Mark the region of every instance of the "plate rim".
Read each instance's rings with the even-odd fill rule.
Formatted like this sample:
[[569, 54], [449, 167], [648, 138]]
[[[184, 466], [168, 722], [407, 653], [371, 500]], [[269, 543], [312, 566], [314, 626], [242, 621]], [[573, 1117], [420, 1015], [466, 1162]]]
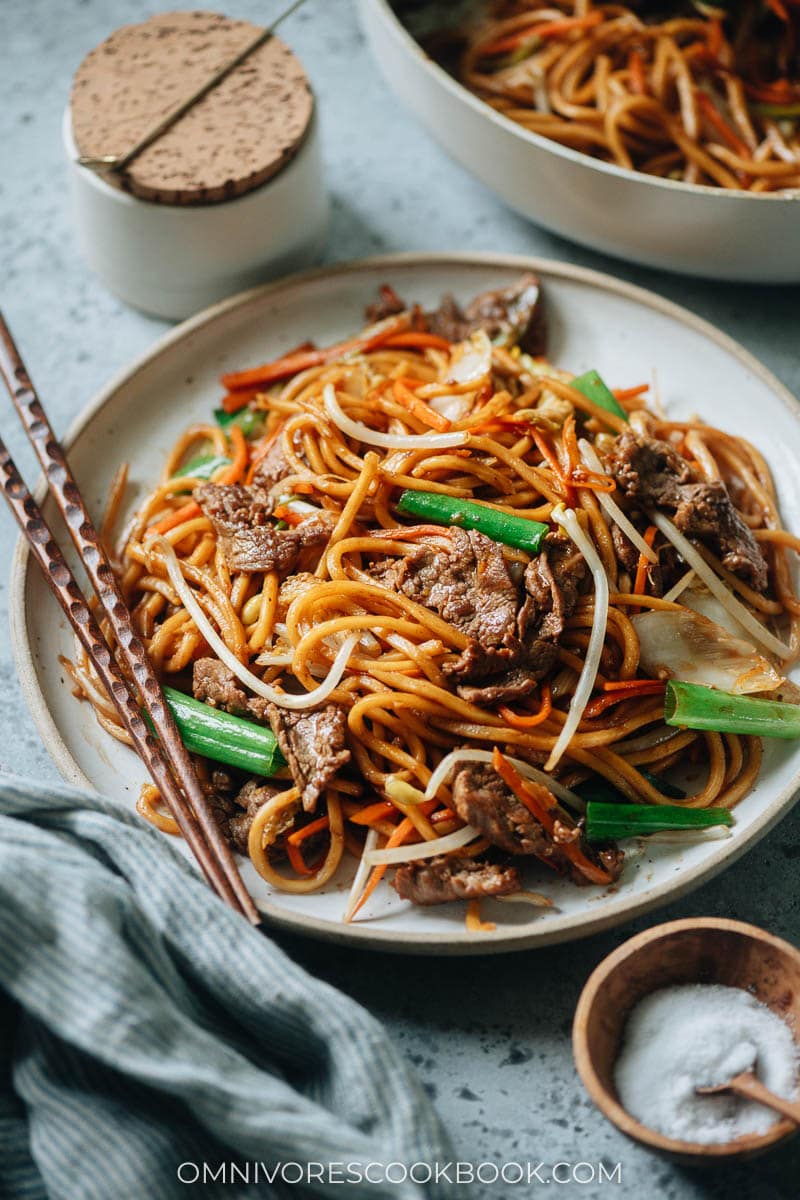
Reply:
[[[580, 939], [626, 922], [680, 898], [720, 873], [760, 841], [800, 798], [800, 759], [791, 779], [732, 844], [724, 842], [699, 864], [634, 896], [620, 896], [600, 907], [597, 914], [556, 918], [548, 922], [502, 927], [493, 933], [472, 934], [464, 930], [412, 934], [379, 929], [381, 922], [347, 925], [293, 911], [262, 901], [259, 907], [271, 927], [344, 945], [400, 953], [442, 954], [458, 956], [511, 952]], [[735, 339], [690, 310], [647, 289], [604, 272], [566, 262], [534, 256], [477, 252], [403, 252], [332, 264], [283, 277], [224, 299], [169, 329], [101, 388], [71, 422], [61, 442], [67, 454], [78, 436], [123, 386], [175, 345], [234, 310], [244, 309], [275, 293], [340, 276], [403, 268], [494, 267], [500, 270], [534, 271], [544, 276], [586, 284], [632, 300], [669, 317], [723, 348], [768, 387], [800, 423], [800, 403], [774, 373]], [[73, 786], [96, 790], [70, 753], [53, 718], [38, 679], [24, 603], [31, 560], [26, 540], [19, 536], [13, 554], [9, 584], [9, 621], [14, 662], [23, 698], [47, 752], [62, 777]], [[43, 502], [47, 482], [40, 476], [33, 491], [38, 504]]]
[[362, 10], [372, 8], [377, 18], [382, 19], [390, 31], [406, 43], [406, 50], [421, 58], [424, 68], [444, 87], [479, 115], [506, 131], [516, 133], [522, 141], [579, 165], [592, 168], [618, 179], [649, 184], [674, 193], [678, 191], [688, 195], [720, 197], [732, 201], [768, 201], [785, 205], [800, 202], [800, 189], [795, 189], [788, 194], [755, 192], [721, 188], [652, 176], [603, 161], [526, 129], [493, 109], [452, 76], [424, 50], [399, 18], [389, 0], [359, 0]]

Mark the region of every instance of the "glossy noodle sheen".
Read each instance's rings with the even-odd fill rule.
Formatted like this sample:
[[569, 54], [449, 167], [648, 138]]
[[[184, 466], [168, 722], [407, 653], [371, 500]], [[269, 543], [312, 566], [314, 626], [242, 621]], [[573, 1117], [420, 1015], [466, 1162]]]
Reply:
[[487, 6], [487, 18], [469, 29], [454, 31], [457, 77], [492, 107], [530, 131], [617, 166], [668, 179], [754, 193], [775, 192], [800, 186], [800, 64], [797, 57], [800, 14], [796, 5], [778, 0], [747, 0], [725, 7], [689, 2], [627, 6], [563, 1], [557, 4], [506, 3]]
[[[311, 892], [333, 877], [344, 855], [361, 856], [366, 833], [380, 850], [436, 841], [475, 823], [459, 811], [452, 772], [429, 799], [423, 794], [437, 765], [454, 749], [503, 750], [496, 765], [525, 819], [546, 835], [553, 866], [596, 883], [605, 878], [596, 853], [576, 843], [564, 858], [557, 838], [572, 826], [568, 800], [586, 779], [605, 781], [627, 801], [674, 805], [674, 790], [661, 791], [659, 776], [674, 767], [690, 768], [686, 806], [733, 806], [750, 789], [760, 766], [760, 742], [752, 737], [674, 729], [663, 724], [663, 681], [642, 676], [634, 615], [648, 610], [687, 611], [659, 597], [688, 570], [644, 510], [623, 495], [608, 465], [627, 432], [668, 443], [700, 480], [724, 480], [767, 565], [769, 586], [760, 593], [736, 578], [737, 595], [797, 653], [800, 613], [786, 558], [798, 540], [781, 529], [772, 480], [760, 454], [746, 441], [697, 422], [679, 424], [648, 410], [644, 385], [615, 392], [625, 418], [604, 409], [571, 386], [569, 373], [521, 350], [511, 335], [475, 357], [475, 375], [453, 384], [451, 364], [471, 351], [438, 334], [419, 312], [401, 326], [331, 355], [309, 349], [261, 369], [269, 382], [246, 393], [247, 437], [232, 424], [201, 423], [187, 429], [166, 457], [164, 472], [117, 543], [115, 565], [134, 620], [163, 683], [190, 693], [195, 663], [215, 656], [169, 578], [176, 571], [234, 666], [263, 680], [262, 699], [231, 675], [248, 719], [274, 723], [309, 719], [303, 710], [281, 717], [281, 695], [317, 690], [337, 663], [342, 672], [321, 710], [333, 724], [341, 713], [344, 764], [313, 793], [293, 762], [265, 785], [197, 759], [200, 775], [219, 801], [222, 821], [262, 875], [277, 889]], [[473, 501], [550, 527], [540, 556], [446, 524], [422, 524], [398, 511], [398, 498], [407, 490]], [[282, 567], [235, 569], [209, 506], [223, 480], [225, 496], [258, 496], [262, 532], [301, 547]], [[447, 884], [469, 900], [476, 889], [513, 888], [514, 870], [499, 863], [485, 824], [458, 854], [458, 877]], [[560, 739], [589, 646], [600, 638], [599, 671], [577, 727], [554, 771], [558, 802], [543, 783], [541, 769]], [[123, 742], [127, 738], [85, 657], [68, 666], [79, 693], [91, 702], [104, 729]], [[469, 655], [518, 653], [526, 635], [518, 693], [504, 673], [476, 677]], [[536, 638], [523, 633], [522, 615], [539, 571], [560, 574], [559, 593], [535, 610]], [[177, 473], [202, 453], [225, 457], [210, 485]], [[473, 619], [488, 629], [508, 602], [513, 623], [502, 640], [478, 642]], [[152, 788], [143, 790], [139, 810], [168, 833], [175, 831]], [[623, 507], [649, 557], [628, 542], [623, 555], [612, 513]], [[606, 572], [608, 615], [598, 629], [594, 600], [597, 571]], [[104, 531], [109, 539], [126, 482], [123, 473], [114, 487]], [[383, 434], [400, 446], [358, 441], [352, 423]], [[435, 860], [402, 886], [437, 885]], [[402, 855], [376, 856], [369, 887]], [[563, 505], [579, 525], [577, 539], [559, 531]], [[453, 445], [428, 444], [430, 434], [460, 434]], [[473, 572], [462, 591], [446, 582], [469, 569]], [[586, 569], [579, 547], [588, 541], [595, 575]], [[472, 761], [461, 767], [492, 774], [492, 763]], [[588, 469], [579, 440], [594, 450]], [[301, 542], [310, 520], [317, 539]], [[538, 768], [526, 778], [513, 764]]]

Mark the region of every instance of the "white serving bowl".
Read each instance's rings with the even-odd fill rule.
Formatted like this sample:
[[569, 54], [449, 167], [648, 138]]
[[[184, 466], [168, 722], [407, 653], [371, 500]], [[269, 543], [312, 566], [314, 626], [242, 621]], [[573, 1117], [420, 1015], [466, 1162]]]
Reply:
[[91, 170], [78, 165], [69, 108], [63, 118], [63, 143], [67, 159], [74, 226], [79, 247], [94, 274], [126, 303], [162, 318], [183, 319], [230, 295], [269, 279], [309, 266], [319, 258], [324, 247], [329, 208], [324, 183], [318, 124], [316, 114], [301, 146], [288, 164], [267, 182], [237, 198], [216, 204], [189, 206], [150, 203], [111, 185]]
[[388, 0], [359, 0], [363, 24], [372, 50], [393, 90], [454, 158], [523, 215], [554, 232], [600, 251], [648, 266], [711, 278], [766, 283], [800, 283], [800, 192], [783, 195], [736, 192], [666, 180], [620, 169], [530, 132], [501, 115], [460, 85], [425, 53], [403, 25]]

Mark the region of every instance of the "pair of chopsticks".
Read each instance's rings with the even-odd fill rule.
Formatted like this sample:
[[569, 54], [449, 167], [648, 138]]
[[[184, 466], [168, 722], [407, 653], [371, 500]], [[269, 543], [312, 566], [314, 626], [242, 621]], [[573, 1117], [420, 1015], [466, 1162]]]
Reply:
[[40, 510], [21, 477], [5, 445], [0, 439], [0, 488], [60, 606], [90, 658], [137, 751], [207, 879], [218, 895], [255, 925], [261, 918], [242, 880], [229, 847], [215, 819], [169, 709], [143, 643], [137, 633], [109, 561], [64, 454], [38, 398], [4, 318], [0, 312], [0, 373], [44, 472], [48, 484], [115, 638], [120, 658], [134, 682], [157, 738], [149, 729], [114, 654], [110, 650], [86, 600]]

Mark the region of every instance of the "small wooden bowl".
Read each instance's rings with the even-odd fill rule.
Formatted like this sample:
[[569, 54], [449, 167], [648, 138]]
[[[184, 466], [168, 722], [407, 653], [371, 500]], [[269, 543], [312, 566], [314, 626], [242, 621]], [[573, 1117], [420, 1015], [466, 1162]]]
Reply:
[[744, 988], [789, 1022], [796, 1040], [800, 1029], [800, 950], [752, 925], [726, 919], [692, 918], [659, 925], [628, 940], [599, 964], [585, 985], [577, 1005], [573, 1027], [573, 1051], [578, 1072], [594, 1103], [620, 1130], [634, 1140], [680, 1163], [698, 1165], [753, 1156], [782, 1142], [798, 1131], [796, 1124], [782, 1118], [763, 1135], [745, 1135], [728, 1143], [708, 1145], [668, 1138], [638, 1122], [619, 1103], [614, 1084], [614, 1070], [628, 1014], [643, 997], [660, 988], [685, 983], [713, 983]]

